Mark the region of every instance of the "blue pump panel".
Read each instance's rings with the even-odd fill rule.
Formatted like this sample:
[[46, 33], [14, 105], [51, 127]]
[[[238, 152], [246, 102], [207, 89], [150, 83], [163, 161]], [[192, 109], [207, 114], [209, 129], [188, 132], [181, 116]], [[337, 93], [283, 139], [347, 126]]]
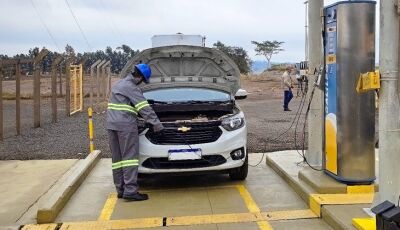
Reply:
[[324, 43], [324, 63], [325, 67], [324, 86], [324, 153], [324, 171], [338, 181], [349, 184], [368, 184], [373, 182], [375, 178], [375, 162], [374, 151], [375, 119], [374, 96], [373, 92], [369, 93], [358, 94], [355, 89], [360, 73], [374, 71], [375, 63], [375, 1], [341, 1], [324, 8], [324, 29], [323, 33]]

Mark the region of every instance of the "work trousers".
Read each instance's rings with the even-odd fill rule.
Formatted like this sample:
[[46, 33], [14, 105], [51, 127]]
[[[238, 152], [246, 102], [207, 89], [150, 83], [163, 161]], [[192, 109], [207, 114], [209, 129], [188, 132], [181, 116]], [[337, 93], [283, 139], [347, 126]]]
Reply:
[[284, 106], [283, 104], [284, 109], [288, 109], [289, 103], [293, 97], [293, 94], [291, 90], [285, 90], [284, 93]]
[[109, 143], [112, 155], [112, 166], [113, 178], [118, 194], [122, 194], [126, 196], [132, 195], [138, 192], [138, 185], [137, 181], [139, 160], [139, 140], [137, 131], [135, 132], [118, 131], [112, 130], [108, 130], [109, 139]]

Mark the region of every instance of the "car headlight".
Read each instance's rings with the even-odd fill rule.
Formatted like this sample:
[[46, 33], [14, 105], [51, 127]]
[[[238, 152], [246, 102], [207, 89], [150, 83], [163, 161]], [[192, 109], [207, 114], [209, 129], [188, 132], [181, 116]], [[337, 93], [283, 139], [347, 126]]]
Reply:
[[221, 124], [223, 128], [227, 130], [228, 131], [233, 131], [238, 129], [244, 126], [244, 117], [242, 113], [229, 117], [227, 117], [223, 119]]

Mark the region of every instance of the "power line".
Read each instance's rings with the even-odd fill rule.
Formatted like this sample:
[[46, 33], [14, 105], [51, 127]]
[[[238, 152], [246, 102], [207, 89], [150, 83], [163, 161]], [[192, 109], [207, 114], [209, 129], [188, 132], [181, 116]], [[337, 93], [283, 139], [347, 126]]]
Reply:
[[32, 1], [34, 0], [30, 0], [31, 3], [41, 23], [45, 28], [49, 36], [56, 47], [61, 54], [61, 50], [56, 41], [50, 30], [41, 16], [34, 2]]
[[85, 34], [79, 23], [77, 18], [74, 13], [68, 1], [69, 0], [65, 0], [65, 2], [70, 12], [73, 17], [76, 24], [79, 29], [81, 34], [85, 41], [90, 51], [92, 51], [91, 45], [90, 44], [86, 36], [85, 35]]
[[[110, 20], [108, 21], [111, 29], [119, 38], [122, 46], [123, 43], [123, 40], [121, 34], [118, 29], [115, 23], [111, 14], [110, 13], [109, 18]], [[104, 10], [107, 10], [107, 8], [103, 0], [100, 0], [101, 5]]]

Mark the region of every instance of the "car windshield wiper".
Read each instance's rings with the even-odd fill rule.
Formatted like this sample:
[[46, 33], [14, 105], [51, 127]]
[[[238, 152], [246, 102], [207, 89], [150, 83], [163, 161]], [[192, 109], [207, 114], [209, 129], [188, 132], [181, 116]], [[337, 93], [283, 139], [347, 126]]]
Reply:
[[194, 104], [218, 104], [227, 103], [230, 101], [207, 101], [203, 100], [205, 101], [195, 100], [188, 100], [190, 101], [185, 101], [181, 103]]
[[170, 101], [172, 102], [166, 101], [159, 101], [150, 99], [148, 100], [149, 104], [222, 104], [231, 102], [229, 101], [215, 101], [197, 100], [179, 101]]
[[150, 99], [148, 101], [149, 104], [168, 104], [168, 102], [163, 101], [159, 101]]

